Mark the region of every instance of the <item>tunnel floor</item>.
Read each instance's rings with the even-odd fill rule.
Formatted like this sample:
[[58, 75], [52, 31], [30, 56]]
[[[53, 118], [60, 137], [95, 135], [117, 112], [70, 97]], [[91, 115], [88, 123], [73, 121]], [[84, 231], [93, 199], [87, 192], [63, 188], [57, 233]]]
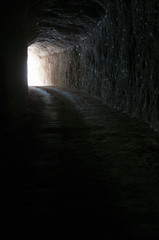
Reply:
[[45, 87], [29, 87], [29, 94], [28, 111], [25, 119], [12, 126], [1, 126], [1, 139], [3, 139], [1, 161], [3, 165], [1, 174], [2, 180], [3, 203], [2, 207], [5, 236], [9, 235], [22, 238], [43, 239], [107, 239], [111, 240], [118, 239], [158, 239], [159, 235], [159, 136], [145, 124], [135, 118], [110, 108], [99, 99], [88, 96], [82, 93], [61, 88]]

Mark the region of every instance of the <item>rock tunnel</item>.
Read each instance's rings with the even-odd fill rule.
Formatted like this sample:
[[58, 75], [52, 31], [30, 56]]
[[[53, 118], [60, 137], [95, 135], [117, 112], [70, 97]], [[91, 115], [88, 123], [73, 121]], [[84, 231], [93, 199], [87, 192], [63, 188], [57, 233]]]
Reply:
[[[27, 50], [34, 58], [34, 62], [39, 62], [36, 64], [31, 64], [34, 69], [32, 75], [39, 74], [38, 79], [46, 85], [65, 86], [82, 90], [90, 94], [101, 98], [112, 107], [116, 108], [140, 118], [147, 123], [157, 132], [159, 128], [159, 116], [158, 107], [159, 103], [158, 68], [158, 1], [152, 1], [106, 1], [102, 0], [96, 1], [42, 1], [24, 1], [23, 5], [16, 1], [4, 1], [4, 15], [1, 22], [4, 34], [1, 40], [2, 53], [1, 57], [2, 65], [3, 87], [4, 89], [1, 103], [4, 107], [5, 113], [15, 118], [25, 112], [25, 104], [27, 97]], [[43, 84], [35, 82], [31, 85]]]
[[27, 239], [80, 239], [107, 239], [114, 240], [119, 238], [126, 239], [155, 240], [159, 239], [159, 205], [158, 179], [159, 173], [159, 140], [158, 136], [159, 128], [159, 51], [158, 47], [159, 39], [159, 0], [45, 0], [3, 0], [1, 4], [1, 33], [0, 42], [1, 52], [0, 56], [1, 90], [0, 98], [1, 116], [1, 167], [3, 206], [2, 212], [5, 236]]

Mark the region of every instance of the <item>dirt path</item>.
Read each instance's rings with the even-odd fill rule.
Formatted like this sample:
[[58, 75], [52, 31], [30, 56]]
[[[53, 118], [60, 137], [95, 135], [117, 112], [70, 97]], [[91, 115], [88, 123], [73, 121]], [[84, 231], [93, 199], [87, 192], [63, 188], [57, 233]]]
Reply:
[[3, 151], [6, 153], [4, 159], [7, 163], [2, 174], [4, 183], [4, 222], [8, 229], [13, 229], [11, 234], [24, 234], [23, 239], [27, 234], [35, 239], [118, 239], [122, 236], [122, 239], [158, 239], [159, 233], [159, 137], [145, 124], [120, 112], [111, 109], [99, 99], [90, 97], [74, 91], [70, 92], [64, 89], [47, 87], [36, 88], [32, 87], [29, 91], [28, 116], [24, 122], [11, 128], [3, 129], [4, 139]]

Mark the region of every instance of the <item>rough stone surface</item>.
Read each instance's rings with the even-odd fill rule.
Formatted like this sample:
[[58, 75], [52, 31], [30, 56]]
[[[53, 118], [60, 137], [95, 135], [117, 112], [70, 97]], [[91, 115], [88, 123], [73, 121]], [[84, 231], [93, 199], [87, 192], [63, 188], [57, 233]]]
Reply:
[[[3, 77], [2, 83], [4, 90], [1, 96], [1, 106], [13, 115], [21, 112], [24, 107], [24, 103], [19, 106], [18, 102], [25, 102], [26, 92], [27, 88], [26, 83], [26, 71], [24, 71], [26, 63], [26, 45], [33, 43], [38, 44], [40, 54], [46, 54], [41, 58], [48, 80], [44, 81], [48, 84], [55, 84], [61, 86], [66, 85], [78, 89], [82, 89], [88, 93], [99, 96], [103, 99], [111, 106], [143, 119], [146, 122], [155, 130], [159, 131], [159, 103], [158, 64], [159, 52], [158, 48], [159, 36], [159, 13], [159, 5], [158, 0], [144, 0], [133, 1], [119, 0], [73, 1], [55, 0], [51, 1], [33, 0], [35, 1], [26, 0], [22, 2], [17, 0], [13, 1], [2, 1], [1, 5], [3, 10], [0, 23], [3, 34], [1, 34], [1, 66], [3, 66], [1, 73]], [[14, 91], [14, 82], [16, 85], [16, 91]], [[10, 61], [14, 61], [13, 65]], [[8, 46], [12, 43], [11, 47]]]
[[[72, 16], [72, 12], [67, 13], [67, 21], [63, 27], [66, 27], [66, 32], [61, 30], [61, 36], [58, 31], [59, 15], [62, 16], [62, 25], [65, 17], [64, 9], [52, 8], [52, 11], [58, 15], [54, 24], [49, 15], [49, 19], [45, 14], [45, 18], [40, 21], [38, 31], [41, 32], [36, 39], [39, 45], [39, 51], [43, 52], [44, 50], [48, 52], [48, 56], [46, 56], [44, 65], [48, 72], [48, 84], [52, 84], [61, 86], [65, 85], [73, 87], [77, 89], [81, 89], [93, 95], [99, 96], [103, 99], [111, 106], [143, 119], [146, 122], [155, 130], [159, 131], [159, 110], [158, 59], [159, 55], [158, 46], [159, 29], [158, 24], [158, 1], [132, 1], [128, 2], [124, 1], [97, 1], [101, 7], [101, 15], [94, 19], [94, 24], [90, 24], [91, 20], [90, 15], [84, 23], [86, 15], [78, 15], [79, 12]], [[80, 27], [83, 23], [84, 32], [76, 26], [78, 33], [73, 31], [76, 23], [78, 25], [79, 17], [81, 17]], [[69, 21], [73, 21], [74, 25], [68, 29]], [[52, 26], [56, 31], [52, 32], [53, 36], [50, 33]], [[74, 5], [69, 5], [77, 8], [78, 2]], [[42, 22], [46, 23], [45, 27], [42, 27]], [[57, 45], [62, 48], [56, 50]], [[49, 23], [51, 27], [48, 29]]]

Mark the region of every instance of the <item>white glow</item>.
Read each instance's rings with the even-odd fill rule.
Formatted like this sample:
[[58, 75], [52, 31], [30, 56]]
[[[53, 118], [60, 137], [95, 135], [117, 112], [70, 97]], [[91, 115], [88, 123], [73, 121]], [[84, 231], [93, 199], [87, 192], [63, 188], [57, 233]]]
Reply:
[[28, 47], [28, 57], [27, 61], [28, 67], [27, 65], [28, 71], [28, 86], [40, 86], [45, 85], [42, 82], [42, 78], [40, 72], [41, 72], [40, 69], [41, 69], [40, 62], [40, 58], [37, 51], [32, 47]]

